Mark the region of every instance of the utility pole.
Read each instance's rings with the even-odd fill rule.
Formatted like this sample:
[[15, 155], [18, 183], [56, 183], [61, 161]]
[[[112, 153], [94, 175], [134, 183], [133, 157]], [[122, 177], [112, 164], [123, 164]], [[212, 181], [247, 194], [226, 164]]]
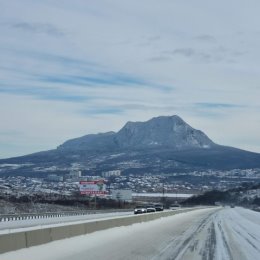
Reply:
[[164, 202], [165, 193], [164, 184], [164, 180], [163, 182], [163, 200]]
[[97, 205], [96, 201], [97, 203], [96, 197], [96, 193], [95, 195], [94, 206], [95, 212], [96, 210], [96, 205], [97, 207], [96, 203]]
[[165, 205], [164, 206], [165, 202], [165, 189], [164, 184], [165, 180], [163, 178], [162, 182], [163, 186], [162, 189], [163, 187], [162, 192], [162, 201], [164, 207]]

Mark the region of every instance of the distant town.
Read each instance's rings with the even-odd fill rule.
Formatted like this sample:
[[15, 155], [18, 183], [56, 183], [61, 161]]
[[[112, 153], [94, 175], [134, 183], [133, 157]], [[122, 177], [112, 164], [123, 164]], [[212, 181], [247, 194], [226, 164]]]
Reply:
[[80, 196], [79, 183], [84, 180], [87, 181], [103, 179], [105, 181], [107, 192], [107, 197], [115, 199], [119, 199], [117, 191], [128, 190], [127, 196], [120, 199], [124, 200], [131, 201], [132, 197], [145, 196], [161, 197], [163, 196], [176, 197], [176, 200], [215, 189], [222, 191], [239, 186], [242, 182], [255, 182], [260, 180], [260, 169], [250, 169], [242, 170], [238, 169], [227, 171], [216, 171], [212, 170], [206, 171], [195, 171], [187, 173], [173, 173], [153, 175], [148, 173], [140, 174], [122, 174], [120, 170], [115, 170], [103, 172], [99, 175], [83, 175], [80, 169], [73, 169], [64, 175], [55, 174], [55, 170], [48, 173], [43, 177], [38, 177], [8, 176], [0, 178], [0, 196], [11, 196], [19, 197], [27, 195], [31, 196], [35, 195], [52, 196], [58, 195], [63, 196]]

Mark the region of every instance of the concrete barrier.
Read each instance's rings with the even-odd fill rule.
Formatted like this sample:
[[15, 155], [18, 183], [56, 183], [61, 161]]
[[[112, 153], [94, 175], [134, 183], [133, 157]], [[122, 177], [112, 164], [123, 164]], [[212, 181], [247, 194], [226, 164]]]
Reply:
[[26, 247], [36, 246], [37, 245], [44, 244], [50, 242], [50, 238], [51, 228], [46, 228], [42, 229], [29, 231], [23, 232], [25, 233], [26, 243]]
[[126, 226], [131, 225], [137, 223], [145, 222], [149, 221], [182, 213], [193, 210], [195, 209], [183, 209], [185, 210], [159, 212], [128, 216], [121, 217], [102, 220], [98, 220], [84, 223], [67, 225], [57, 227], [53, 227], [45, 228], [34, 230], [0, 235], [0, 253], [3, 253], [33, 246], [44, 244], [52, 241], [59, 240], [72, 237], [86, 234], [115, 227]]
[[5, 234], [0, 236], [0, 253], [2, 253], [19, 249], [27, 247], [25, 232], [18, 232], [20, 233]]
[[75, 211], [55, 212], [35, 213], [26, 213], [6, 214], [0, 214], [0, 222], [5, 222], [21, 220], [32, 219], [61, 217], [76, 216], [83, 215], [96, 214], [101, 213], [116, 212], [120, 211], [121, 212], [129, 211], [129, 209], [112, 209], [110, 210], [91, 210], [79, 211]]

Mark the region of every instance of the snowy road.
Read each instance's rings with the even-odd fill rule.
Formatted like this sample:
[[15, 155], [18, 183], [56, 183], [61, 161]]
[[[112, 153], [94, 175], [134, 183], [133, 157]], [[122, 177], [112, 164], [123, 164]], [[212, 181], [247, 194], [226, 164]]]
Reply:
[[177, 215], [139, 224], [135, 224], [131, 226], [115, 228], [86, 235], [58, 241], [43, 245], [20, 250], [0, 255], [0, 260], [25, 260], [30, 259], [45, 260], [69, 260], [73, 259], [82, 260], [102, 260], [106, 259], [121, 260], [131, 259], [132, 260], [189, 260], [255, 260], [260, 259], [260, 213], [241, 208], [212, 208], [210, 209], [201, 209]]

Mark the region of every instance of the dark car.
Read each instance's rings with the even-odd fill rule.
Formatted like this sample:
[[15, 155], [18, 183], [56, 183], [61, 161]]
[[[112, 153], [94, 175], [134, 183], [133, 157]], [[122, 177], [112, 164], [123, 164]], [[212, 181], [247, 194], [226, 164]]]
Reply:
[[155, 205], [147, 205], [146, 207], [147, 213], [152, 212], [156, 212], [156, 210], [154, 206]]
[[164, 210], [164, 206], [161, 204], [155, 204], [154, 206], [156, 211], [163, 211]]

